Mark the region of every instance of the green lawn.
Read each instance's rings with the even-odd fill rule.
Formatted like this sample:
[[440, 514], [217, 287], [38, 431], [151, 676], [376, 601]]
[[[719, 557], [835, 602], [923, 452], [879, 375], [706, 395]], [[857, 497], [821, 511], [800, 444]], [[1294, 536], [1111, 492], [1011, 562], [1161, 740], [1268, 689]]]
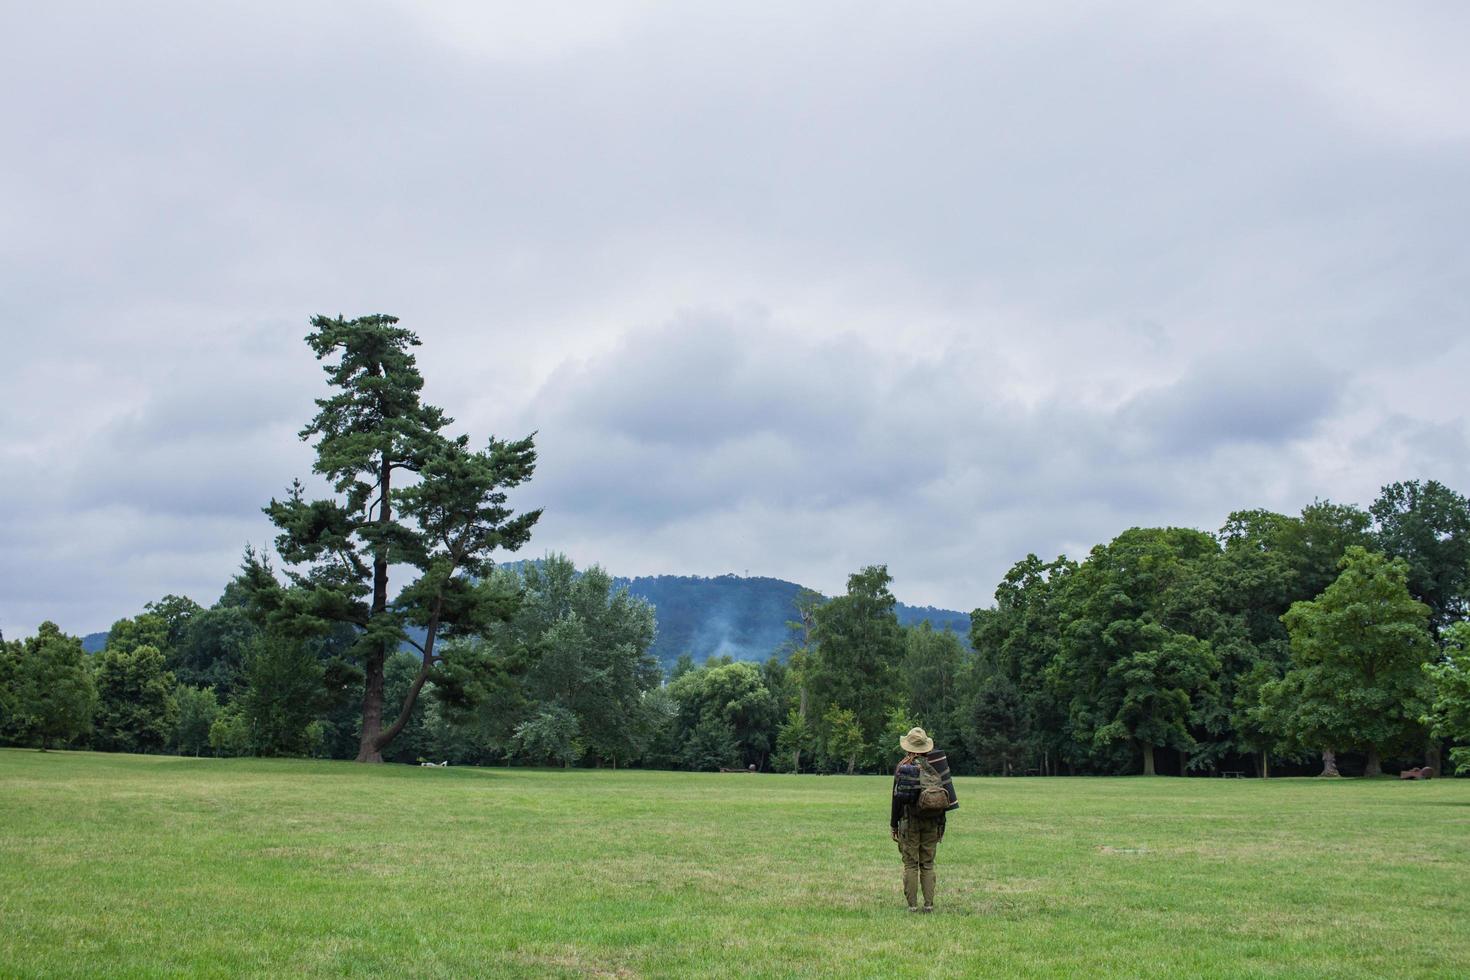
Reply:
[[960, 779], [961, 803], [939, 855], [939, 913], [924, 919], [903, 911], [896, 846], [888, 839], [886, 778], [413, 768], [296, 761], [219, 760], [0, 750], [0, 975], [211, 974], [630, 976], [844, 975], [1463, 976], [1470, 974], [1470, 781], [1083, 779]]

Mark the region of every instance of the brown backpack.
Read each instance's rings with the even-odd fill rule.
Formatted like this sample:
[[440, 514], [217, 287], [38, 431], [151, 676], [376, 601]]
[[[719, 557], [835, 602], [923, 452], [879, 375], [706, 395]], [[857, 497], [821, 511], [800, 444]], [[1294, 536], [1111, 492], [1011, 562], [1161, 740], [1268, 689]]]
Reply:
[[919, 755], [913, 760], [919, 765], [919, 790], [917, 798], [913, 805], [913, 812], [919, 816], [936, 816], [946, 811], [951, 803], [948, 793], [944, 787], [942, 778], [926, 757]]

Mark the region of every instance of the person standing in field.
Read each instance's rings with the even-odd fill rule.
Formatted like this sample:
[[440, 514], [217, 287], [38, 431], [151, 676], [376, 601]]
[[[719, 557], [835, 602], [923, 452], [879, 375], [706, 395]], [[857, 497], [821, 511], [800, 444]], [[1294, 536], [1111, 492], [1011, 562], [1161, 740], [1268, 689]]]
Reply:
[[900, 739], [899, 747], [905, 754], [895, 769], [890, 819], [892, 839], [897, 842], [903, 862], [903, 886], [909, 912], [919, 912], [918, 898], [921, 887], [924, 901], [922, 913], [933, 912], [936, 882], [935, 861], [938, 846], [944, 837], [947, 812], [959, 806], [945, 754], [935, 750], [933, 741], [922, 728], [915, 727]]

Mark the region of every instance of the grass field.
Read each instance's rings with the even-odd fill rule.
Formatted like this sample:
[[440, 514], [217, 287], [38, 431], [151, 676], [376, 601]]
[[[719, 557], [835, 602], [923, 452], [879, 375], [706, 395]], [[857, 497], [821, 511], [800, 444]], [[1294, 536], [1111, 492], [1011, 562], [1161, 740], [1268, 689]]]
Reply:
[[219, 760], [0, 750], [0, 975], [310, 974], [315, 975], [563, 976], [828, 975], [1464, 976], [1470, 973], [1470, 782], [1157, 779], [965, 779], [939, 858], [939, 913], [923, 919], [903, 912], [896, 847], [888, 838], [886, 778], [410, 768], [299, 761]]

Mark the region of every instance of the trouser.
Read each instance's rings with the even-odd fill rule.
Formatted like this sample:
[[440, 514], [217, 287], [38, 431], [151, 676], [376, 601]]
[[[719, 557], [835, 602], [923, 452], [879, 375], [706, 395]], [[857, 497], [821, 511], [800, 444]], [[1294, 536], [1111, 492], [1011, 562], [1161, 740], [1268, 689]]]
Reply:
[[903, 884], [905, 896], [910, 907], [916, 906], [918, 894], [921, 886], [926, 907], [934, 904], [935, 874], [934, 864], [938, 846], [944, 830], [939, 819], [923, 819], [910, 817], [899, 822], [898, 847], [903, 860]]

